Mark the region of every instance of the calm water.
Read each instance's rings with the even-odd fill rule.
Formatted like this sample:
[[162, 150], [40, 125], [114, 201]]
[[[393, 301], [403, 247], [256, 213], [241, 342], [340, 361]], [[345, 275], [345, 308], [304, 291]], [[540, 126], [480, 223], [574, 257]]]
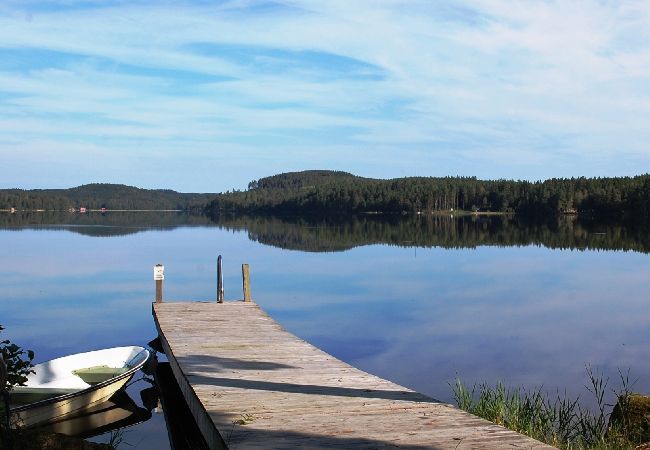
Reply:
[[[448, 402], [453, 400], [449, 384], [458, 374], [466, 383], [502, 381], [510, 385], [566, 390], [571, 394], [584, 394], [586, 363], [615, 380], [619, 369], [630, 370], [638, 391], [650, 392], [650, 307], [650, 245], [647, 230], [566, 220], [531, 225], [507, 218], [470, 219], [394, 217], [389, 221], [367, 218], [339, 222], [225, 218], [217, 224], [206, 218], [171, 214], [114, 214], [79, 216], [6, 215], [0, 218], [0, 323], [7, 327], [2, 336], [36, 352], [38, 362], [77, 352], [122, 345], [143, 345], [155, 336], [150, 307], [154, 292], [151, 269], [156, 262], [165, 264], [165, 299], [213, 299], [216, 294], [216, 259], [220, 253], [224, 259], [226, 298], [241, 297], [241, 262], [251, 265], [253, 298], [288, 330], [357, 367]], [[138, 448], [163, 448], [168, 445], [162, 414], [155, 414], [153, 419], [129, 430], [124, 441]]]

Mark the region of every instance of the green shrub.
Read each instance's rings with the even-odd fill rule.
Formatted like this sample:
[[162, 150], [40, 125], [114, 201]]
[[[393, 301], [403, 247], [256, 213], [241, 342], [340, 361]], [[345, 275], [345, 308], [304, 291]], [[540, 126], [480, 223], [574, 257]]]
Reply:
[[[34, 373], [32, 369], [33, 365], [34, 353], [32, 350], [25, 350], [8, 340], [2, 340], [0, 343], [0, 355], [7, 367], [8, 375], [8, 386], [6, 387], [9, 391], [13, 386], [25, 384], [29, 374]], [[0, 324], [0, 333], [5, 328]]]

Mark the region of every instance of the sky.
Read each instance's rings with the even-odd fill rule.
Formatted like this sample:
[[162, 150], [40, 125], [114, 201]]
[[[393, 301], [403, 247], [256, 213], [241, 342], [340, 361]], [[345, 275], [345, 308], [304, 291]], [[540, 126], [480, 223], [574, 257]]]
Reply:
[[2, 0], [0, 12], [0, 188], [65, 188], [93, 182], [120, 183], [147, 188], [169, 188], [185, 192], [215, 192], [245, 188], [250, 180], [283, 172], [313, 169], [343, 170], [366, 177], [461, 176], [539, 180], [554, 177], [636, 175], [650, 170], [650, 1], [364, 0], [209, 1], [99, 0]]

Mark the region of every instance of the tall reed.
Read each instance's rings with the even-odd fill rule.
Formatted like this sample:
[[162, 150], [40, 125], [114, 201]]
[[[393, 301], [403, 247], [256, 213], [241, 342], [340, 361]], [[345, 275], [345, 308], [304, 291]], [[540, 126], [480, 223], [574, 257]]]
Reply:
[[[482, 384], [468, 388], [458, 377], [452, 387], [457, 405], [464, 410], [500, 425], [562, 449], [572, 450], [593, 449], [613, 450], [624, 449], [633, 449], [638, 442], [633, 441], [624, 421], [620, 424], [610, 425], [607, 409], [612, 406], [606, 403], [606, 395], [608, 391], [609, 379], [593, 371], [591, 367], [587, 365], [586, 370], [588, 381], [586, 388], [596, 401], [596, 408], [590, 409], [580, 404], [580, 397], [569, 398], [566, 392], [550, 395], [541, 388], [530, 390], [518, 388], [510, 389], [500, 382], [493, 386]], [[618, 390], [610, 389], [616, 396], [625, 418], [626, 402], [631, 393], [631, 386], [629, 372], [625, 375], [619, 371], [621, 386]]]

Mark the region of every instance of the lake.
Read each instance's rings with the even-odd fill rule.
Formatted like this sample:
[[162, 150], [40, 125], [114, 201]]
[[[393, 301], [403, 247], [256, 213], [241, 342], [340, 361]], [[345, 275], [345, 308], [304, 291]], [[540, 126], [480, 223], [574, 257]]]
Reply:
[[[144, 345], [156, 335], [151, 314], [154, 286], [151, 272], [156, 262], [165, 264], [165, 300], [208, 300], [216, 298], [216, 260], [222, 254], [226, 300], [241, 298], [241, 263], [250, 263], [253, 299], [289, 331], [352, 365], [444, 401], [454, 401], [450, 385], [457, 376], [469, 384], [485, 382], [561, 391], [586, 397], [586, 364], [618, 385], [618, 370], [629, 371], [636, 391], [650, 392], [650, 357], [650, 234], [645, 227], [582, 221], [572, 216], [534, 223], [508, 217], [465, 217], [371, 216], [334, 220], [228, 217], [213, 221], [206, 217], [172, 213], [112, 213], [79, 215], [34, 213], [0, 214], [0, 293], [0, 322], [6, 329], [0, 337], [36, 351], [36, 362], [77, 352], [122, 345]], [[154, 414], [152, 419], [127, 430], [123, 441], [138, 448], [169, 448], [162, 414]]]

